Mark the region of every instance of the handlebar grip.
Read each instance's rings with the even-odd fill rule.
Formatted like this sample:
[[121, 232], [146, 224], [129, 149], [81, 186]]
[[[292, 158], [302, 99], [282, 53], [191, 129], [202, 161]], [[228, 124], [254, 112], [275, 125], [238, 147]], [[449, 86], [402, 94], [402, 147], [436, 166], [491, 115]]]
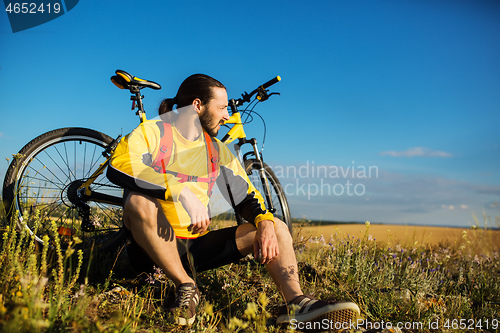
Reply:
[[263, 88], [266, 89], [272, 85], [280, 81], [281, 81], [281, 77], [279, 76], [276, 77], [270, 80], [262, 85]]

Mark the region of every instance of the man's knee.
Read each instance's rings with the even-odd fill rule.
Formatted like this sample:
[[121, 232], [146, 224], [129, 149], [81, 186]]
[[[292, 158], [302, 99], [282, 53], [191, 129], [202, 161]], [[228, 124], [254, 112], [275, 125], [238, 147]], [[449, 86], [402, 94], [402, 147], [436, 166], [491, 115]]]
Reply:
[[132, 191], [125, 201], [124, 208], [123, 218], [125, 226], [131, 231], [134, 238], [135, 239], [138, 233], [140, 234], [147, 233], [151, 235], [155, 234], [160, 237], [168, 241], [173, 241], [175, 238], [175, 234], [173, 229], [162, 210], [161, 204], [159, 203], [157, 199]]
[[124, 211], [123, 215], [124, 219], [124, 223], [127, 228], [132, 229], [137, 223], [149, 225], [156, 225], [158, 216], [158, 212], [160, 208], [157, 200], [151, 197], [135, 192], [131, 192], [127, 198], [124, 205]]
[[277, 218], [274, 219], [275, 225], [275, 230], [278, 240], [278, 242], [283, 242], [292, 243], [292, 237], [290, 233], [289, 229], [286, 223]]
[[[252, 252], [257, 229], [251, 224], [244, 224], [239, 226], [236, 232], [236, 243], [239, 251], [244, 255]], [[279, 243], [281, 248], [285, 249], [288, 247], [293, 246], [292, 236], [291, 235], [287, 225], [279, 219], [275, 218], [275, 232]]]

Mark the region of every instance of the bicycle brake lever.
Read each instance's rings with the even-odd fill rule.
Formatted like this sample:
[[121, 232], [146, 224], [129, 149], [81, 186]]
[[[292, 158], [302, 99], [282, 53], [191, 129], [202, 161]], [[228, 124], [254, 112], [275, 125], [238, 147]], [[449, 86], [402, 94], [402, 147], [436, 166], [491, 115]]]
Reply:
[[260, 93], [258, 94], [257, 99], [261, 102], [266, 101], [268, 99], [273, 95], [280, 95], [280, 93], [279, 92], [275, 92], [268, 94], [266, 90], [265, 95], [263, 92], [262, 94]]
[[258, 89], [258, 92], [256, 97], [261, 103], [269, 98], [269, 96], [266, 89], [264, 89], [261, 85]]

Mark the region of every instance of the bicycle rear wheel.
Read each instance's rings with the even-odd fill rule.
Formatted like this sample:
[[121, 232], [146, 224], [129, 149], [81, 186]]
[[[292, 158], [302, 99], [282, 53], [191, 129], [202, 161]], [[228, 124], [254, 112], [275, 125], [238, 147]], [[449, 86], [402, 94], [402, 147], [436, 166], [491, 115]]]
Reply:
[[[122, 207], [88, 200], [77, 191], [79, 186], [85, 182], [106, 159], [104, 150], [114, 140], [105, 134], [85, 128], [62, 128], [45, 133], [34, 139], [21, 149], [8, 168], [3, 186], [3, 198], [8, 218], [16, 220], [18, 228], [27, 228], [39, 243], [43, 243], [43, 236], [48, 235], [52, 242], [54, 235], [52, 224], [55, 224], [63, 248], [67, 247], [68, 243], [78, 237], [82, 242], [78, 247], [100, 249], [116, 245], [125, 238], [122, 226]], [[122, 198], [122, 189], [109, 182], [103, 173], [91, 184], [91, 190], [118, 198]]]
[[[285, 222], [289, 229], [292, 233], [292, 221], [288, 204], [282, 187], [278, 179], [270, 167], [264, 163], [264, 167], [265, 175], [269, 183], [271, 200], [275, 209], [274, 216]], [[255, 187], [264, 198], [265, 200], [265, 191], [264, 191], [259, 172], [260, 168], [260, 161], [253, 159], [245, 160], [245, 170], [250, 180]]]

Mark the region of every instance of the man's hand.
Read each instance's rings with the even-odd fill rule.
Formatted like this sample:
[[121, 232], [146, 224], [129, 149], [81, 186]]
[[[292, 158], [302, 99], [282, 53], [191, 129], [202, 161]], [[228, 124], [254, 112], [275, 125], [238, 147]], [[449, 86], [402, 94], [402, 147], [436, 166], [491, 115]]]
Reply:
[[191, 223], [187, 230], [191, 231], [194, 234], [200, 234], [206, 231], [211, 221], [207, 209], [200, 200], [188, 187], [184, 187], [180, 193], [179, 200], [189, 215], [191, 219]]
[[274, 228], [274, 222], [269, 220], [264, 220], [259, 223], [254, 242], [254, 255], [256, 259], [262, 264], [267, 264], [271, 262], [275, 257], [279, 255], [279, 247], [277, 237]]

